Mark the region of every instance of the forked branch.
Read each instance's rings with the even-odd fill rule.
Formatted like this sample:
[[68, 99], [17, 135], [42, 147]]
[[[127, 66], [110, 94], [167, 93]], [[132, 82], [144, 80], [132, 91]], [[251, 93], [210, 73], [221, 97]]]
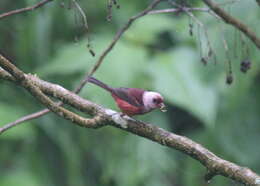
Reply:
[[[135, 120], [126, 116], [121, 117], [120, 113], [102, 107], [96, 104], [84, 99], [60, 86], [41, 80], [35, 76], [21, 73], [11, 65], [6, 66], [6, 59], [0, 56], [0, 64], [5, 70], [0, 69], [0, 79], [8, 80], [9, 81], [20, 84], [25, 88], [40, 102], [52, 110], [58, 115], [66, 119], [66, 115], [61, 115], [55, 111], [56, 108], [45, 103], [45, 101], [39, 93], [35, 93], [35, 91], [41, 91], [43, 93], [58, 99], [71, 106], [83, 112], [87, 113], [97, 119], [91, 123], [97, 126], [103, 126], [110, 125], [148, 139], [160, 144], [180, 151], [188, 155], [202, 164], [207, 170], [205, 178], [207, 181], [217, 175], [221, 175], [247, 185], [256, 186], [260, 186], [260, 176], [255, 173], [251, 170], [247, 168], [239, 166], [226, 160], [220, 158], [201, 145], [183, 136], [174, 134], [151, 124]], [[84, 127], [86, 125], [81, 125], [81, 121], [75, 120], [74, 123]], [[97, 128], [92, 126], [91, 128]], [[63, 110], [58, 110], [63, 112]], [[36, 89], [38, 90], [31, 90]]]
[[[159, 4], [162, 0], [154, 0], [148, 7], [136, 15], [130, 18], [126, 24], [120, 29], [119, 29], [114, 38], [111, 42], [105, 49], [101, 54], [97, 61], [89, 72], [87, 72], [79, 85], [74, 91], [75, 93], [79, 93], [86, 84], [87, 82], [88, 76], [90, 76], [94, 74], [98, 69], [103, 62], [105, 58], [113, 48], [121, 37], [125, 32], [132, 24], [135, 21], [139, 18], [144, 16], [146, 15]], [[44, 115], [48, 114], [51, 111], [48, 109], [43, 109], [43, 110], [30, 114], [18, 119], [13, 122], [7, 124], [1, 129], [7, 130], [19, 124], [30, 120], [35, 119]]]

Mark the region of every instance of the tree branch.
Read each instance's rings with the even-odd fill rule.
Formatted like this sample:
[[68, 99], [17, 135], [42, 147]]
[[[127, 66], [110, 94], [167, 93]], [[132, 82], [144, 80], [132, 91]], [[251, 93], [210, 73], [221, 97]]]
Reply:
[[43, 0], [38, 3], [32, 6], [19, 9], [18, 9], [4, 13], [0, 14], [0, 19], [10, 16], [11, 16], [22, 13], [29, 11], [32, 11], [43, 6], [48, 3], [54, 0]]
[[[207, 168], [207, 172], [205, 178], [207, 181], [216, 175], [222, 175], [247, 185], [260, 185], [260, 176], [255, 173], [251, 170], [247, 168], [239, 166], [235, 164], [220, 158], [199, 144], [185, 137], [171, 133], [163, 129], [150, 124], [135, 120], [126, 116], [123, 117], [118, 113], [112, 110], [104, 108], [96, 104], [82, 98], [72, 92], [67, 90], [60, 86], [41, 80], [35, 76], [24, 73], [11, 63], [7, 59], [0, 55], [0, 65], [3, 69], [0, 68], [0, 79], [11, 81], [23, 87], [28, 91], [40, 102], [57, 115], [74, 123], [81, 126], [91, 128], [96, 128], [108, 125], [118, 128], [148, 139], [158, 143], [180, 151], [199, 161], [203, 165]], [[210, 0], [203, 0], [211, 9], [225, 21], [239, 29], [253, 41], [258, 48], [260, 48], [260, 39], [245, 25], [228, 14], [217, 5]], [[101, 55], [97, 62], [86, 77], [90, 74], [91, 75], [99, 68], [105, 57], [113, 48], [122, 35], [131, 25], [135, 20], [149, 13], [161, 0], [154, 0], [152, 4], [146, 9], [137, 15], [129, 19], [126, 25], [119, 30], [113, 40], [105, 51]], [[47, 96], [45, 94], [54, 97], [71, 106], [94, 117], [91, 120], [78, 115], [62, 107], [58, 104], [54, 102]], [[53, 0], [44, 0], [31, 7], [28, 7], [8, 12], [0, 15], [0, 19], [9, 16], [36, 9]], [[8, 127], [17, 125], [19, 123], [45, 114], [50, 111], [46, 109], [43, 111], [24, 117], [8, 126], [0, 127], [0, 134], [7, 130]], [[81, 86], [74, 92], [79, 92], [87, 82], [87, 77], [82, 81]]]
[[[180, 8], [167, 8], [169, 9], [154, 10], [148, 12], [148, 14], [154, 14], [169, 13], [175, 13], [184, 12], [184, 10]], [[197, 7], [189, 8], [187, 6], [185, 10], [190, 12], [192, 11], [205, 12], [209, 12], [212, 11], [208, 8], [195, 8]]]
[[15, 66], [8, 60], [0, 54], [0, 66], [14, 77], [16, 83], [24, 88], [32, 94], [39, 102], [45, 106], [54, 113], [61, 117], [79, 125], [90, 128], [97, 128], [103, 126], [104, 121], [102, 117], [98, 114], [94, 116], [95, 117], [91, 119], [87, 119], [76, 114], [60, 106], [56, 103], [54, 102], [40, 90], [40, 88], [34, 84], [31, 80], [32, 79], [27, 77], [30, 77], [24, 73], [19, 69]]
[[230, 15], [224, 10], [221, 8], [215, 3], [211, 0], [203, 0], [205, 4], [207, 4], [210, 8], [211, 9], [227, 23], [234, 26], [236, 28], [243, 32], [248, 38], [250, 38], [253, 43], [260, 49], [260, 38], [246, 25], [239, 20], [235, 18]]
[[[208, 180], [212, 178], [217, 175], [221, 175], [247, 185], [258, 186], [260, 185], [260, 176], [255, 173], [251, 170], [247, 168], [239, 166], [233, 163], [220, 158], [211, 152], [201, 145], [183, 136], [178, 135], [174, 134], [156, 126], [150, 124], [135, 120], [126, 116], [121, 117], [120, 113], [118, 113], [112, 110], [104, 108], [96, 104], [84, 99], [60, 86], [41, 80], [37, 77], [32, 75], [25, 75], [28, 80], [34, 84], [34, 86], [39, 88], [42, 92], [60, 100], [69, 105], [77, 109], [94, 116], [98, 115], [104, 119], [102, 120], [107, 122], [101, 126], [108, 125], [121, 129], [137, 135], [148, 139], [160, 144], [180, 151], [188, 155], [199, 162], [206, 167], [207, 171], [205, 177]], [[2, 79], [17, 83], [16, 79], [6, 72], [0, 69], [0, 79]], [[1, 128], [0, 133], [1, 135]]]
[[[206, 56], [204, 57], [202, 53], [203, 53], [202, 50], [203, 50], [201, 46], [200, 47], [201, 55], [201, 59], [204, 64], [206, 64], [208, 61], [212, 56], [212, 55], [215, 56], [215, 53], [211, 45], [209, 38], [207, 29], [204, 25], [198, 18], [194, 16], [194, 15], [190, 10], [192, 9], [183, 6], [179, 4], [174, 2], [175, 1], [168, 0], [168, 1], [171, 5], [176, 7], [178, 8], [187, 14], [190, 18], [194, 20], [200, 28], [202, 28], [203, 31], [206, 39], [207, 44], [207, 48], [208, 50]], [[211, 10], [209, 8], [208, 12], [210, 13]], [[198, 39], [200, 39], [199, 37]], [[201, 41], [200, 42], [201, 44]]]
[[[104, 60], [104, 59], [109, 53], [113, 48], [117, 42], [128, 28], [132, 25], [132, 23], [138, 19], [139, 18], [146, 15], [147, 14], [163, 0], [154, 0], [147, 8], [138, 14], [130, 18], [126, 24], [120, 29], [119, 29], [111, 43], [108, 46], [101, 54], [96, 63], [90, 71], [91, 72], [86, 73], [83, 79], [80, 84], [74, 91], [76, 94], [79, 93], [86, 84], [87, 82], [88, 76], [90, 76], [94, 74], [100, 66]], [[7, 130], [21, 123], [43, 116], [48, 113], [49, 113], [49, 109], [43, 109], [43, 110], [30, 114], [18, 119], [13, 122], [7, 124], [1, 129]]]
[[85, 77], [77, 89], [77, 90], [81, 90], [86, 84], [89, 76], [91, 76], [95, 73], [102, 63], [107, 55], [113, 48], [117, 42], [121, 37], [126, 30], [131, 26], [133, 22], [137, 20], [137, 19], [146, 15], [162, 1], [163, 0], [154, 0], [148, 7], [138, 14], [130, 18], [126, 24], [117, 32], [113, 40], [100, 56], [98, 60], [90, 71], [91, 72], [86, 73]]

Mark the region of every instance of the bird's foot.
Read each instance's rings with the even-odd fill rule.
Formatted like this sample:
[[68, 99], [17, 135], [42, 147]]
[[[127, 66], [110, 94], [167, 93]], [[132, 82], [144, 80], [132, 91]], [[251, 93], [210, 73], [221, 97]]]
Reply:
[[119, 115], [120, 113], [120, 117], [128, 116], [124, 113], [120, 112]]

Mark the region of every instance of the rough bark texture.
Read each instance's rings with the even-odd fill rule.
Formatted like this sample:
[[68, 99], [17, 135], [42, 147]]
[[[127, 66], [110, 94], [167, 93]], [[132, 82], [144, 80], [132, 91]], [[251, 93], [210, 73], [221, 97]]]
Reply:
[[[85, 113], [95, 116], [97, 115], [102, 116], [103, 119], [95, 122], [95, 124], [89, 128], [96, 128], [109, 125], [151, 140], [160, 144], [180, 151], [188, 155], [197, 160], [207, 168], [205, 179], [209, 180], [216, 175], [221, 175], [232, 179], [247, 185], [260, 185], [260, 176], [249, 169], [245, 167], [241, 167], [235, 164], [220, 158], [201, 145], [183, 136], [174, 134], [151, 124], [135, 120], [126, 116], [123, 117], [118, 113], [112, 110], [103, 108], [101, 106], [84, 99], [60, 86], [41, 80], [37, 77], [32, 75], [25, 75], [30, 81], [44, 93], [58, 99], [71, 106]], [[16, 83], [20, 83], [8, 73], [2, 69], [0, 69], [0, 79], [4, 79]]]

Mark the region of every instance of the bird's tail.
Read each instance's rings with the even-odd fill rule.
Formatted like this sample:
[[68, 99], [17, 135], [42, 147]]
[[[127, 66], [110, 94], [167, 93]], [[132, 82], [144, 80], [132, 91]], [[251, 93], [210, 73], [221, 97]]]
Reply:
[[91, 77], [88, 77], [88, 82], [92, 83], [110, 92], [113, 92], [113, 88], [110, 87], [104, 83], [98, 80], [93, 77], [89, 76]]

